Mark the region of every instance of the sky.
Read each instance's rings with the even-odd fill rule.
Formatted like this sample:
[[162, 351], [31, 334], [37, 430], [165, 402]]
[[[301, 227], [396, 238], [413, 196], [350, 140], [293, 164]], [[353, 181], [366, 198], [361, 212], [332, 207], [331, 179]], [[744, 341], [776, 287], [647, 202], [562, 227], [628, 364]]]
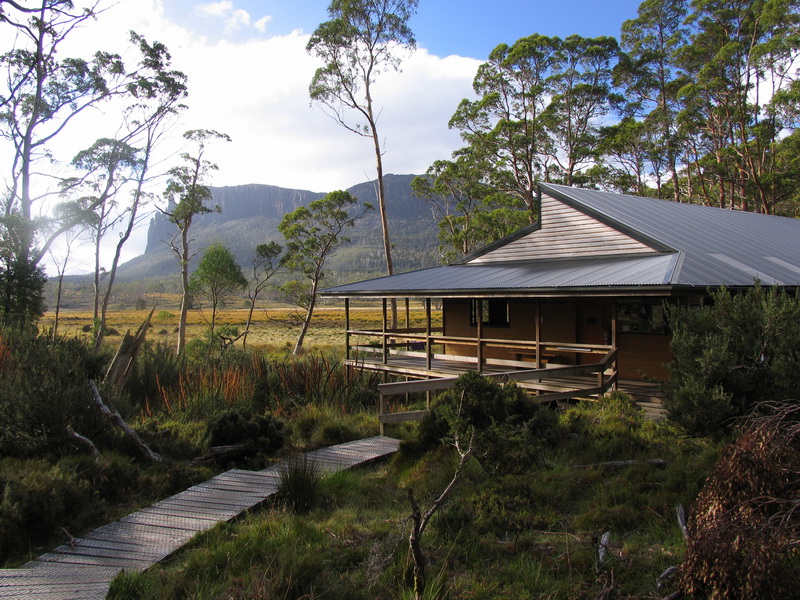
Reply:
[[[257, 183], [322, 192], [343, 189], [374, 178], [375, 164], [371, 142], [345, 130], [308, 99], [308, 85], [319, 64], [304, 50], [310, 35], [327, 17], [328, 0], [224, 0], [208, 2], [185, 0], [102, 0], [103, 11], [95, 21], [76, 33], [64, 47], [61, 56], [84, 54], [100, 49], [131, 53], [125, 42], [129, 29], [167, 45], [173, 57], [173, 67], [188, 74], [188, 109], [172, 129], [160, 159], [164, 170], [178, 163], [183, 130], [201, 128], [227, 133], [233, 142], [212, 145], [208, 157], [219, 166], [209, 184], [217, 186]], [[423, 173], [433, 161], [447, 158], [462, 144], [457, 132], [448, 129], [448, 122], [462, 98], [473, 98], [471, 83], [476, 71], [494, 47], [535, 33], [563, 37], [575, 33], [585, 36], [618, 35], [622, 21], [636, 17], [639, 0], [491, 0], [422, 0], [410, 24], [417, 41], [417, 50], [403, 61], [400, 73], [383, 73], [375, 86], [375, 101], [381, 112], [378, 122], [386, 173]], [[74, 124], [55, 149], [56, 158], [65, 162], [99, 137], [110, 135], [114, 115], [93, 114], [88, 120]], [[126, 250], [123, 261], [143, 252], [146, 231], [139, 231]], [[0, 43], [10, 43], [0, 35]]]

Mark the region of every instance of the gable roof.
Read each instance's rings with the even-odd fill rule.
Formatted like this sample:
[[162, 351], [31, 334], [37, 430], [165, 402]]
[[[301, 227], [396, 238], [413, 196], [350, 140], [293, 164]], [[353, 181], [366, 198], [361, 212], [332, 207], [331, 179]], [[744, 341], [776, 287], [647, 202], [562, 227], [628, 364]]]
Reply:
[[666, 292], [680, 288], [748, 287], [757, 279], [766, 285], [800, 286], [800, 220], [550, 184], [540, 184], [541, 208], [540, 222], [486, 247], [454, 264], [351, 284], [325, 290], [323, 294], [329, 296], [440, 296], [479, 294], [520, 294], [585, 292], [605, 294], [643, 292], [651, 293]]

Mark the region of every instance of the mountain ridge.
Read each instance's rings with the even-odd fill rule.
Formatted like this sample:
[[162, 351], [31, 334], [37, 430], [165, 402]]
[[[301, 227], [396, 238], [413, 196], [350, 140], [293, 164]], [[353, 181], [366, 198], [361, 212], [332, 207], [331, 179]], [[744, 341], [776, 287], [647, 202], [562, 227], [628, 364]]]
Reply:
[[[256, 245], [272, 241], [286, 245], [277, 229], [284, 215], [325, 195], [307, 190], [286, 188], [265, 184], [243, 184], [232, 186], [211, 187], [212, 197], [211, 206], [219, 206], [221, 211], [196, 216], [190, 231], [194, 255], [189, 267], [193, 269], [205, 248], [212, 243], [221, 243], [230, 249], [246, 274]], [[390, 239], [394, 248], [395, 270], [399, 272], [439, 264], [437, 225], [426, 202], [412, 195], [410, 184], [415, 175], [386, 175], [384, 179], [387, 197], [386, 205]], [[368, 213], [346, 235], [352, 240], [335, 251], [327, 264], [327, 285], [386, 273], [379, 216], [376, 210]], [[177, 275], [178, 269], [176, 258], [167, 244], [177, 230], [163, 213], [156, 213], [149, 222], [146, 247], [143, 254], [120, 265], [117, 273], [120, 280], [145, 279]], [[377, 205], [375, 180], [354, 185], [347, 190], [361, 201]]]

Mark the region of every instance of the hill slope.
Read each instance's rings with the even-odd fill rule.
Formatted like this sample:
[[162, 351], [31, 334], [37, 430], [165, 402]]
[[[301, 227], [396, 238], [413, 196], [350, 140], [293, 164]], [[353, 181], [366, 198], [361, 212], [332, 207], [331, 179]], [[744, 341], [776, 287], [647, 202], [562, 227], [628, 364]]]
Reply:
[[[192, 263], [198, 261], [203, 249], [213, 242], [222, 243], [234, 253], [244, 270], [251, 264], [252, 253], [258, 244], [274, 241], [285, 244], [277, 228], [285, 214], [325, 195], [321, 193], [257, 184], [244, 185], [212, 188], [213, 204], [221, 207], [221, 212], [197, 216], [191, 228], [192, 248], [198, 251]], [[395, 270], [399, 272], [433, 265], [438, 263], [437, 226], [425, 201], [412, 196], [410, 186], [413, 175], [387, 175], [385, 180], [387, 192], [387, 212], [390, 236], [394, 249]], [[371, 212], [348, 233], [351, 243], [338, 249], [328, 262], [326, 285], [385, 273], [380, 221], [376, 210]], [[121, 280], [143, 279], [176, 275], [178, 271], [176, 258], [166, 243], [172, 238], [177, 229], [160, 212], [151, 219], [145, 253], [120, 266], [118, 274]], [[351, 187], [347, 190], [360, 200], [377, 205], [374, 180]]]

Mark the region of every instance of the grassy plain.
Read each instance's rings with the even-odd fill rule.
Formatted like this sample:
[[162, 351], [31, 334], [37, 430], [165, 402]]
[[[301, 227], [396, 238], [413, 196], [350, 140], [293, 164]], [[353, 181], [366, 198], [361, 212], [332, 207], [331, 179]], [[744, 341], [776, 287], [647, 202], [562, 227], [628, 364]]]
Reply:
[[[298, 336], [305, 314], [301, 309], [284, 304], [270, 303], [255, 310], [246, 346], [251, 350], [279, 353], [292, 350]], [[320, 303], [315, 310], [304, 344], [305, 349], [344, 349], [346, 315], [343, 300]], [[156, 297], [145, 297], [148, 307], [156, 306], [148, 336], [149, 341], [168, 345], [176, 343], [179, 311], [179, 297], [160, 294]], [[140, 310], [124, 309], [109, 311], [106, 325], [111, 333], [106, 340], [109, 345], [115, 345], [126, 330], [135, 331], [148, 315], [150, 308]], [[83, 306], [78, 310], [62, 311], [59, 316], [58, 332], [70, 336], [90, 338], [93, 320], [91, 308]], [[350, 306], [351, 327], [355, 328], [381, 330], [382, 308], [380, 301]], [[221, 309], [217, 315], [217, 325], [234, 327], [243, 333], [249, 310], [239, 302]], [[188, 340], [201, 337], [207, 329], [211, 312], [204, 309], [192, 309], [188, 315], [187, 336]], [[425, 327], [425, 308], [418, 302], [411, 305], [408, 313], [411, 327]], [[42, 327], [53, 327], [56, 316], [52, 311], [45, 314], [41, 322]], [[399, 308], [400, 326], [406, 326], [406, 312], [402, 302]], [[438, 322], [440, 315], [436, 312], [433, 319]], [[242, 347], [241, 339], [236, 346]]]

